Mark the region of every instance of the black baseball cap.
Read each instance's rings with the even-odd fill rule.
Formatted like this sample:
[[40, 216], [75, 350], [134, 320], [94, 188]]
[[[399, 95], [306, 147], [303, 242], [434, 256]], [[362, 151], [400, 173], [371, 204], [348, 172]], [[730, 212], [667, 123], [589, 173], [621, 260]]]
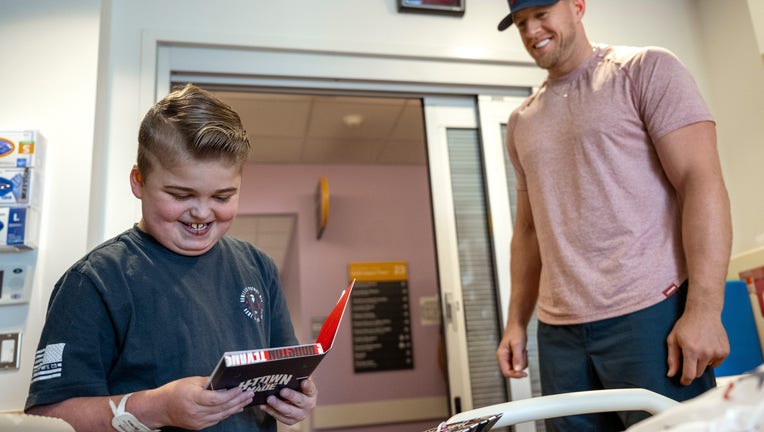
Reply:
[[508, 0], [510, 10], [510, 14], [505, 17], [498, 25], [498, 30], [501, 32], [513, 24], [513, 19], [512, 14], [521, 10], [531, 7], [548, 6], [556, 3], [560, 0]]

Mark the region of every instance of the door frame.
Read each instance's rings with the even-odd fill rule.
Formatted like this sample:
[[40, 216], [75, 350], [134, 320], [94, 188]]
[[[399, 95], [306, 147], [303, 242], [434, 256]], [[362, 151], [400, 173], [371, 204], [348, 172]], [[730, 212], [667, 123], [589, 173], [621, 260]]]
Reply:
[[[329, 52], [269, 46], [237, 46], [230, 43], [201, 43], [197, 40], [174, 36], [159, 36], [151, 32], [146, 32], [143, 39], [140, 102], [146, 109], [169, 92], [172, 81], [192, 81], [212, 85], [289, 89], [301, 91], [349, 92], [355, 94], [367, 94], [429, 98], [449, 95], [457, 99], [472, 98], [485, 94], [520, 97], [526, 96], [530, 88], [541, 80], [541, 76], [534, 65], [502, 64], [484, 64], [451, 58], [398, 55], [372, 55], [355, 52]], [[448, 248], [442, 256], [456, 255], [455, 232], [445, 237], [438, 236], [436, 244], [439, 268], [452, 267], [457, 273], [441, 276], [440, 287], [452, 280], [458, 285], [458, 256], [456, 266], [441, 262], [441, 248]], [[508, 298], [508, 280], [501, 278], [502, 282], [499, 286], [502, 298]], [[460, 289], [451, 289], [448, 295], [460, 301]], [[436, 75], [421, 73], [434, 68], [440, 72]], [[461, 378], [449, 377], [461, 382], [462, 389], [469, 388]], [[462, 315], [461, 336], [466, 338]], [[300, 76], [305, 71], [309, 71], [309, 76]]]

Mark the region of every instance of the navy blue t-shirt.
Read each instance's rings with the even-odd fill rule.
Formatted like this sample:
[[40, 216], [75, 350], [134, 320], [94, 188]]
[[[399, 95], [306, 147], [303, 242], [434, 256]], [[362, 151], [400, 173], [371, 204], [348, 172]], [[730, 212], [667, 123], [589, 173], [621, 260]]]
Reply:
[[[134, 227], [99, 246], [73, 265], [58, 281], [51, 296], [46, 321], [38, 348], [26, 407], [59, 402], [73, 397], [106, 396], [156, 388], [176, 379], [192, 376], [209, 376], [223, 352], [297, 344], [275, 265], [269, 257], [248, 243], [225, 236], [205, 254], [195, 257], [179, 255], [160, 245], [154, 238]], [[205, 431], [276, 431], [275, 420], [252, 407]], [[164, 431], [182, 430], [165, 427]]]

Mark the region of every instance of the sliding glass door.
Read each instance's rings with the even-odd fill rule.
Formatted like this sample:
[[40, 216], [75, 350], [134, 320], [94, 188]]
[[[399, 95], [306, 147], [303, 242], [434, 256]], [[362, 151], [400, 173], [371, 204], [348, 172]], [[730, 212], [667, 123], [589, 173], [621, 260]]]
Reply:
[[[532, 387], [537, 375], [534, 364], [529, 371], [529, 378], [509, 381], [502, 377], [496, 362], [495, 352], [502, 335], [510, 290], [509, 265], [509, 247], [513, 218], [514, 174], [505, 154], [506, 122], [511, 110], [522, 101], [522, 97], [425, 97], [425, 116], [436, 241], [449, 381], [449, 403], [453, 413], [539, 394]], [[529, 356], [535, 361], [535, 328], [529, 328]], [[515, 430], [534, 431], [534, 424], [517, 425]]]

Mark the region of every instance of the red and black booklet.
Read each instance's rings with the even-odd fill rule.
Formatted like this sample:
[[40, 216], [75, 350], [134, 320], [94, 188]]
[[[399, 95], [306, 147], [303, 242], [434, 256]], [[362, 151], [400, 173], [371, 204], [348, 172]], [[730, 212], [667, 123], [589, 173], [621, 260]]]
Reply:
[[301, 382], [312, 374], [331, 347], [347, 305], [355, 281], [354, 279], [342, 293], [339, 300], [323, 324], [315, 343], [273, 348], [225, 352], [209, 378], [207, 389], [215, 390], [232, 388], [237, 386], [243, 390], [253, 390], [255, 394], [251, 405], [264, 404], [269, 395], [275, 394], [285, 386], [299, 391]]

